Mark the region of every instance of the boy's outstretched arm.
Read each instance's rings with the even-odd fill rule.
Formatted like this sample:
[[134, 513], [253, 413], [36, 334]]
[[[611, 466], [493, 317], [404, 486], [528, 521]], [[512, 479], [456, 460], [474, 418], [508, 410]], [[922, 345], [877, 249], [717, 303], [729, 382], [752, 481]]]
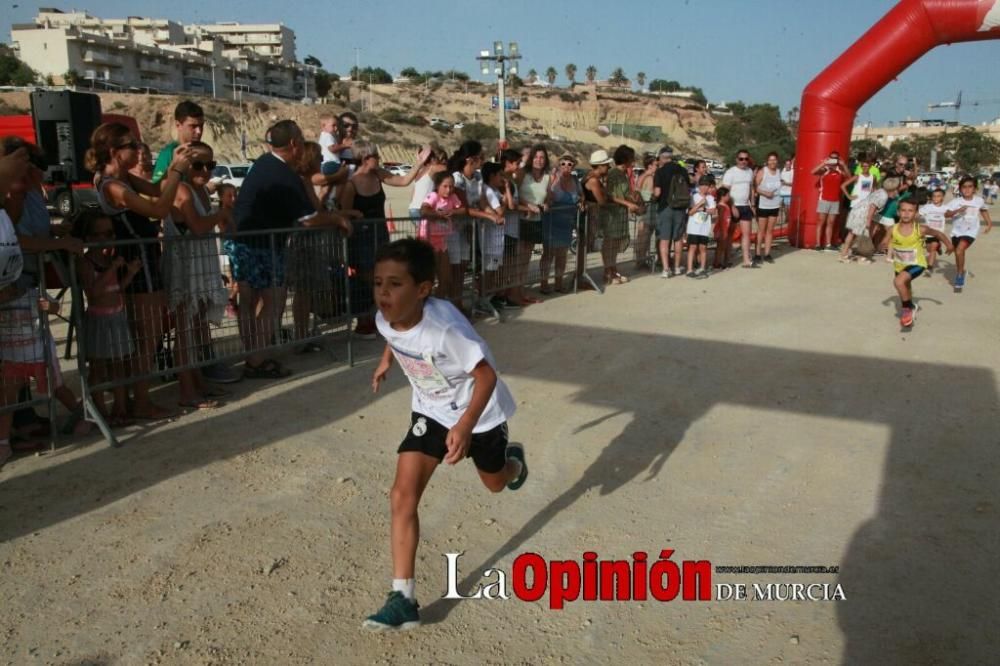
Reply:
[[449, 430], [446, 440], [447, 453], [443, 462], [454, 465], [466, 457], [471, 443], [472, 430], [478, 422], [492, 395], [497, 383], [497, 376], [491, 365], [484, 359], [479, 362], [470, 374], [474, 378], [473, 392], [468, 406], [456, 425]]
[[385, 379], [389, 370], [391, 367], [393, 358], [390, 346], [386, 344], [382, 357], [378, 365], [373, 374], [372, 383], [373, 393], [377, 393], [381, 384]]

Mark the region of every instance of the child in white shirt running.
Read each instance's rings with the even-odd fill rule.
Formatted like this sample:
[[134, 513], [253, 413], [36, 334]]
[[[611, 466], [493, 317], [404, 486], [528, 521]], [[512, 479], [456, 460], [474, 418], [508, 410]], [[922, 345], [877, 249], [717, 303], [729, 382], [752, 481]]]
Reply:
[[959, 196], [949, 202], [945, 216], [953, 221], [952, 236], [952, 243], [955, 249], [957, 274], [954, 283], [954, 291], [961, 291], [965, 283], [965, 256], [968, 249], [976, 240], [980, 226], [980, 219], [987, 225], [983, 233], [988, 233], [992, 227], [992, 222], [986, 205], [982, 198], [976, 195], [977, 183], [976, 179], [970, 176], [965, 176], [959, 181]]
[[[925, 225], [932, 229], [941, 233], [945, 233], [947, 207], [944, 203], [945, 192], [941, 187], [932, 191], [930, 201], [919, 208], [919, 215]], [[927, 268], [923, 275], [930, 277], [935, 266], [937, 257], [940, 247], [940, 243], [937, 237], [928, 235], [925, 239], [925, 245], [927, 252]]]
[[380, 248], [375, 258], [374, 297], [378, 310], [376, 326], [388, 343], [371, 382], [376, 393], [395, 359], [410, 381], [413, 390], [410, 427], [399, 448], [395, 479], [391, 492], [391, 540], [393, 567], [392, 589], [383, 607], [364, 621], [364, 627], [375, 630], [411, 629], [420, 624], [414, 592], [416, 551], [419, 539], [418, 503], [432, 475], [442, 461], [453, 465], [470, 456], [484, 485], [493, 492], [519, 489], [528, 475], [522, 446], [508, 443], [507, 421], [515, 411], [514, 401], [505, 383], [497, 377], [495, 362], [487, 345], [457, 308], [447, 301], [430, 297], [434, 281], [435, 259], [432, 246], [413, 238], [399, 240]]

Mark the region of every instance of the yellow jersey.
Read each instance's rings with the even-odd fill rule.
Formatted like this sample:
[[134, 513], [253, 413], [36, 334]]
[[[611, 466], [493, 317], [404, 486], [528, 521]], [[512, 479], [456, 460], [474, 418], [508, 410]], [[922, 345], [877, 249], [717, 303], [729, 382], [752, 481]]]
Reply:
[[910, 266], [918, 266], [926, 268], [927, 264], [924, 241], [924, 236], [921, 232], [919, 223], [913, 222], [911, 233], [907, 236], [903, 236], [900, 232], [901, 224], [893, 225], [891, 232], [891, 247], [893, 252], [894, 266], [895, 271], [899, 272]]

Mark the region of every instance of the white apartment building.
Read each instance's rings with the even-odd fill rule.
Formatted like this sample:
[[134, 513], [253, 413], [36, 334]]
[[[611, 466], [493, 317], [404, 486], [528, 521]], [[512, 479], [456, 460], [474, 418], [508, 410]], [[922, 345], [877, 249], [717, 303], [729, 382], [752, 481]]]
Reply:
[[[314, 95], [314, 84], [304, 66], [294, 61], [294, 32], [280, 24], [248, 26], [225, 24], [219, 26], [184, 26], [171, 20], [134, 17], [122, 19], [100, 19], [83, 12], [65, 12], [55, 9], [41, 9], [32, 24], [13, 24], [10, 37], [19, 58], [43, 76], [51, 76], [56, 83], [64, 83], [68, 73], [73, 72], [79, 79], [78, 86], [137, 92], [190, 93], [231, 97], [239, 92], [261, 96], [300, 99], [308, 93]], [[229, 31], [237, 27], [251, 29], [239, 34]], [[225, 28], [223, 39], [214, 31], [215, 27]], [[237, 40], [254, 38], [241, 44], [233, 41], [233, 34]]]

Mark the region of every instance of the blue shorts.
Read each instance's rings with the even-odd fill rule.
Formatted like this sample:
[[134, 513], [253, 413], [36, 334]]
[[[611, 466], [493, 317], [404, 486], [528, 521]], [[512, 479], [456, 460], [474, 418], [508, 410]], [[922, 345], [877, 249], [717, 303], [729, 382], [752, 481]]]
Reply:
[[897, 275], [903, 272], [907, 273], [913, 278], [919, 277], [926, 269], [924, 267], [916, 265], [911, 265], [905, 267], [899, 271], [896, 271], [896, 275]]
[[277, 244], [273, 252], [270, 247], [262, 247], [252, 246], [235, 240], [227, 243], [227, 248], [235, 282], [248, 284], [252, 289], [261, 289], [284, 286], [285, 280], [285, 250], [284, 243]]

